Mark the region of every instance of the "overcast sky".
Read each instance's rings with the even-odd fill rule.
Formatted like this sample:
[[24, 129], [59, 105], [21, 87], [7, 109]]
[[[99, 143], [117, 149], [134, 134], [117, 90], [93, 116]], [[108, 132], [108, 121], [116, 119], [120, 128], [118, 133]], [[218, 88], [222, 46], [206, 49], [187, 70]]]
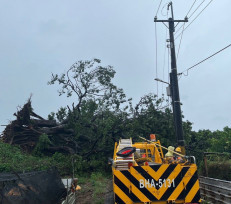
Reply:
[[[161, 23], [157, 23], [157, 42], [158, 55], [156, 59], [155, 24], [153, 20], [160, 1], [154, 0], [71, 0], [67, 1], [55, 0], [46, 1], [24, 0], [17, 1], [9, 0], [0, 0], [0, 105], [0, 124], [5, 125], [15, 118], [12, 113], [16, 112], [18, 106], [23, 105], [32, 93], [32, 105], [35, 112], [44, 117], [52, 111], [56, 111], [61, 106], [65, 106], [71, 102], [65, 96], [59, 97], [57, 92], [58, 86], [47, 86], [51, 73], [62, 73], [70, 67], [75, 61], [97, 58], [101, 59], [104, 65], [112, 65], [117, 72], [114, 82], [125, 91], [126, 95], [133, 98], [136, 103], [142, 95], [152, 92], [157, 93], [156, 83], [154, 79], [156, 75], [156, 60], [158, 64], [158, 78], [168, 81], [167, 66], [168, 58], [167, 54], [164, 61], [166, 33], [166, 27]], [[183, 114], [187, 120], [193, 122], [193, 130], [208, 129], [214, 130], [220, 129], [231, 124], [231, 114], [230, 110], [231, 98], [230, 78], [231, 74], [231, 47], [188, 72], [188, 76], [182, 76], [179, 82]], [[204, 11], [184, 32], [178, 59], [178, 72], [182, 71], [224, 47], [230, 44], [231, 29], [230, 24], [231, 17], [230, 10], [231, 0], [214, 0]], [[194, 0], [173, 0], [175, 19], [183, 19], [188, 11]], [[166, 19], [166, 3], [170, 1], [163, 0], [157, 15], [158, 19]], [[189, 20], [186, 27], [206, 5], [211, 0], [206, 0], [195, 14]], [[198, 0], [191, 12], [200, 4], [203, 0]], [[158, 94], [162, 94], [162, 87], [160, 83]], [[180, 38], [176, 42], [176, 52], [178, 49]], [[179, 24], [176, 29], [183, 25]], [[1, 126], [0, 131], [5, 128]]]

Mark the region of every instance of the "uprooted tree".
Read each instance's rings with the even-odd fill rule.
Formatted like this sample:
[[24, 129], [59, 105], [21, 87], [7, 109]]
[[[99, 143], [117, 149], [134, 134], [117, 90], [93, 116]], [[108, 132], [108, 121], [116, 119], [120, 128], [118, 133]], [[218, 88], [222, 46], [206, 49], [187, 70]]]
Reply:
[[[49, 115], [49, 121], [43, 118], [33, 112], [30, 99], [15, 115], [17, 119], [11, 122], [4, 131], [2, 138], [4, 142], [12, 144], [20, 145], [25, 151], [30, 152], [35, 148], [40, 139], [44, 139], [44, 133], [48, 136], [49, 141], [46, 141], [46, 146], [43, 152], [48, 153], [52, 152], [75, 153], [81, 156], [87, 157], [98, 152], [105, 151], [104, 144], [110, 142], [110, 149], [112, 149], [111, 140], [116, 141], [116, 136], [120, 132], [115, 127], [120, 124], [124, 117], [120, 109], [120, 104], [126, 102], [125, 95], [122, 89], [116, 87], [112, 82], [115, 72], [112, 66], [101, 67], [100, 60], [96, 59], [89, 61], [79, 61], [75, 63], [68, 69], [66, 73], [60, 75], [52, 74], [52, 78], [48, 84], [53, 84], [57, 82], [62, 86], [58, 95], [67, 94], [67, 98], [73, 96], [74, 100], [72, 107], [61, 107], [56, 114], [56, 118], [54, 113]], [[57, 119], [59, 124], [55, 119]]]
[[47, 135], [50, 142], [49, 146], [48, 146], [43, 150], [47, 153], [51, 153], [58, 152], [74, 154], [78, 150], [78, 146], [73, 137], [73, 130], [66, 127], [66, 125], [57, 123], [55, 120], [47, 120], [35, 113], [32, 108], [31, 103], [31, 99], [29, 99], [27, 103], [14, 114], [16, 116], [16, 120], [12, 121], [9, 125], [8, 124], [3, 132], [2, 137], [3, 142], [8, 143], [12, 145], [19, 145], [23, 150], [27, 152], [31, 152], [36, 146], [39, 140], [42, 135]]

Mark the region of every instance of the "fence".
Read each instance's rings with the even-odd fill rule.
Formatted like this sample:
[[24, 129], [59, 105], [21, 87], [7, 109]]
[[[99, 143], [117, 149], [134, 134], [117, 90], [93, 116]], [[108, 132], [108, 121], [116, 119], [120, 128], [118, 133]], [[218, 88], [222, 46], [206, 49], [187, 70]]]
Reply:
[[67, 190], [67, 195], [66, 199], [61, 203], [63, 204], [75, 204], [77, 200], [77, 196], [76, 192], [73, 193], [71, 192], [71, 188], [72, 178], [68, 178], [66, 179], [62, 179], [62, 181], [64, 185]]
[[214, 204], [231, 204], [231, 181], [226, 181], [212, 178], [206, 177], [202, 177], [201, 175], [200, 180], [201, 195], [204, 200], [209, 201]]
[[76, 193], [70, 193], [62, 203], [63, 204], [76, 204], [77, 201], [76, 197]]

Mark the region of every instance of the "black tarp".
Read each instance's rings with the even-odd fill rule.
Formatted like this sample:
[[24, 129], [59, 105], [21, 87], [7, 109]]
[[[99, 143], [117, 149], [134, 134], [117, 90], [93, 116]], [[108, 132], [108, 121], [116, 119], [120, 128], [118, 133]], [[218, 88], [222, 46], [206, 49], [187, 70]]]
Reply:
[[66, 190], [56, 169], [52, 169], [52, 170], [36, 172], [31, 172], [22, 174], [12, 173], [13, 174], [5, 173], [0, 173], [0, 203], [3, 204], [56, 204], [60, 203], [61, 198], [66, 197]]

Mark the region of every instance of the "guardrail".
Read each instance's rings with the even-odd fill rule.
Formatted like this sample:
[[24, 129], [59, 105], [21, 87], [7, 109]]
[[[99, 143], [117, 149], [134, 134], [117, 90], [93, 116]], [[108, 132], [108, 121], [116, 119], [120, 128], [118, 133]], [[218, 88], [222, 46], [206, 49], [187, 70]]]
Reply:
[[63, 183], [67, 191], [67, 195], [65, 199], [62, 203], [63, 204], [75, 204], [77, 201], [77, 194], [75, 191], [74, 194], [71, 190], [71, 188], [72, 178], [65, 178], [67, 179], [62, 179], [62, 183]]
[[62, 203], [63, 204], [75, 204], [77, 202], [76, 193], [70, 193]]
[[217, 179], [206, 177], [201, 176], [199, 179], [200, 183], [201, 195], [204, 200], [209, 201], [214, 204], [231, 204], [231, 181], [228, 181]]

